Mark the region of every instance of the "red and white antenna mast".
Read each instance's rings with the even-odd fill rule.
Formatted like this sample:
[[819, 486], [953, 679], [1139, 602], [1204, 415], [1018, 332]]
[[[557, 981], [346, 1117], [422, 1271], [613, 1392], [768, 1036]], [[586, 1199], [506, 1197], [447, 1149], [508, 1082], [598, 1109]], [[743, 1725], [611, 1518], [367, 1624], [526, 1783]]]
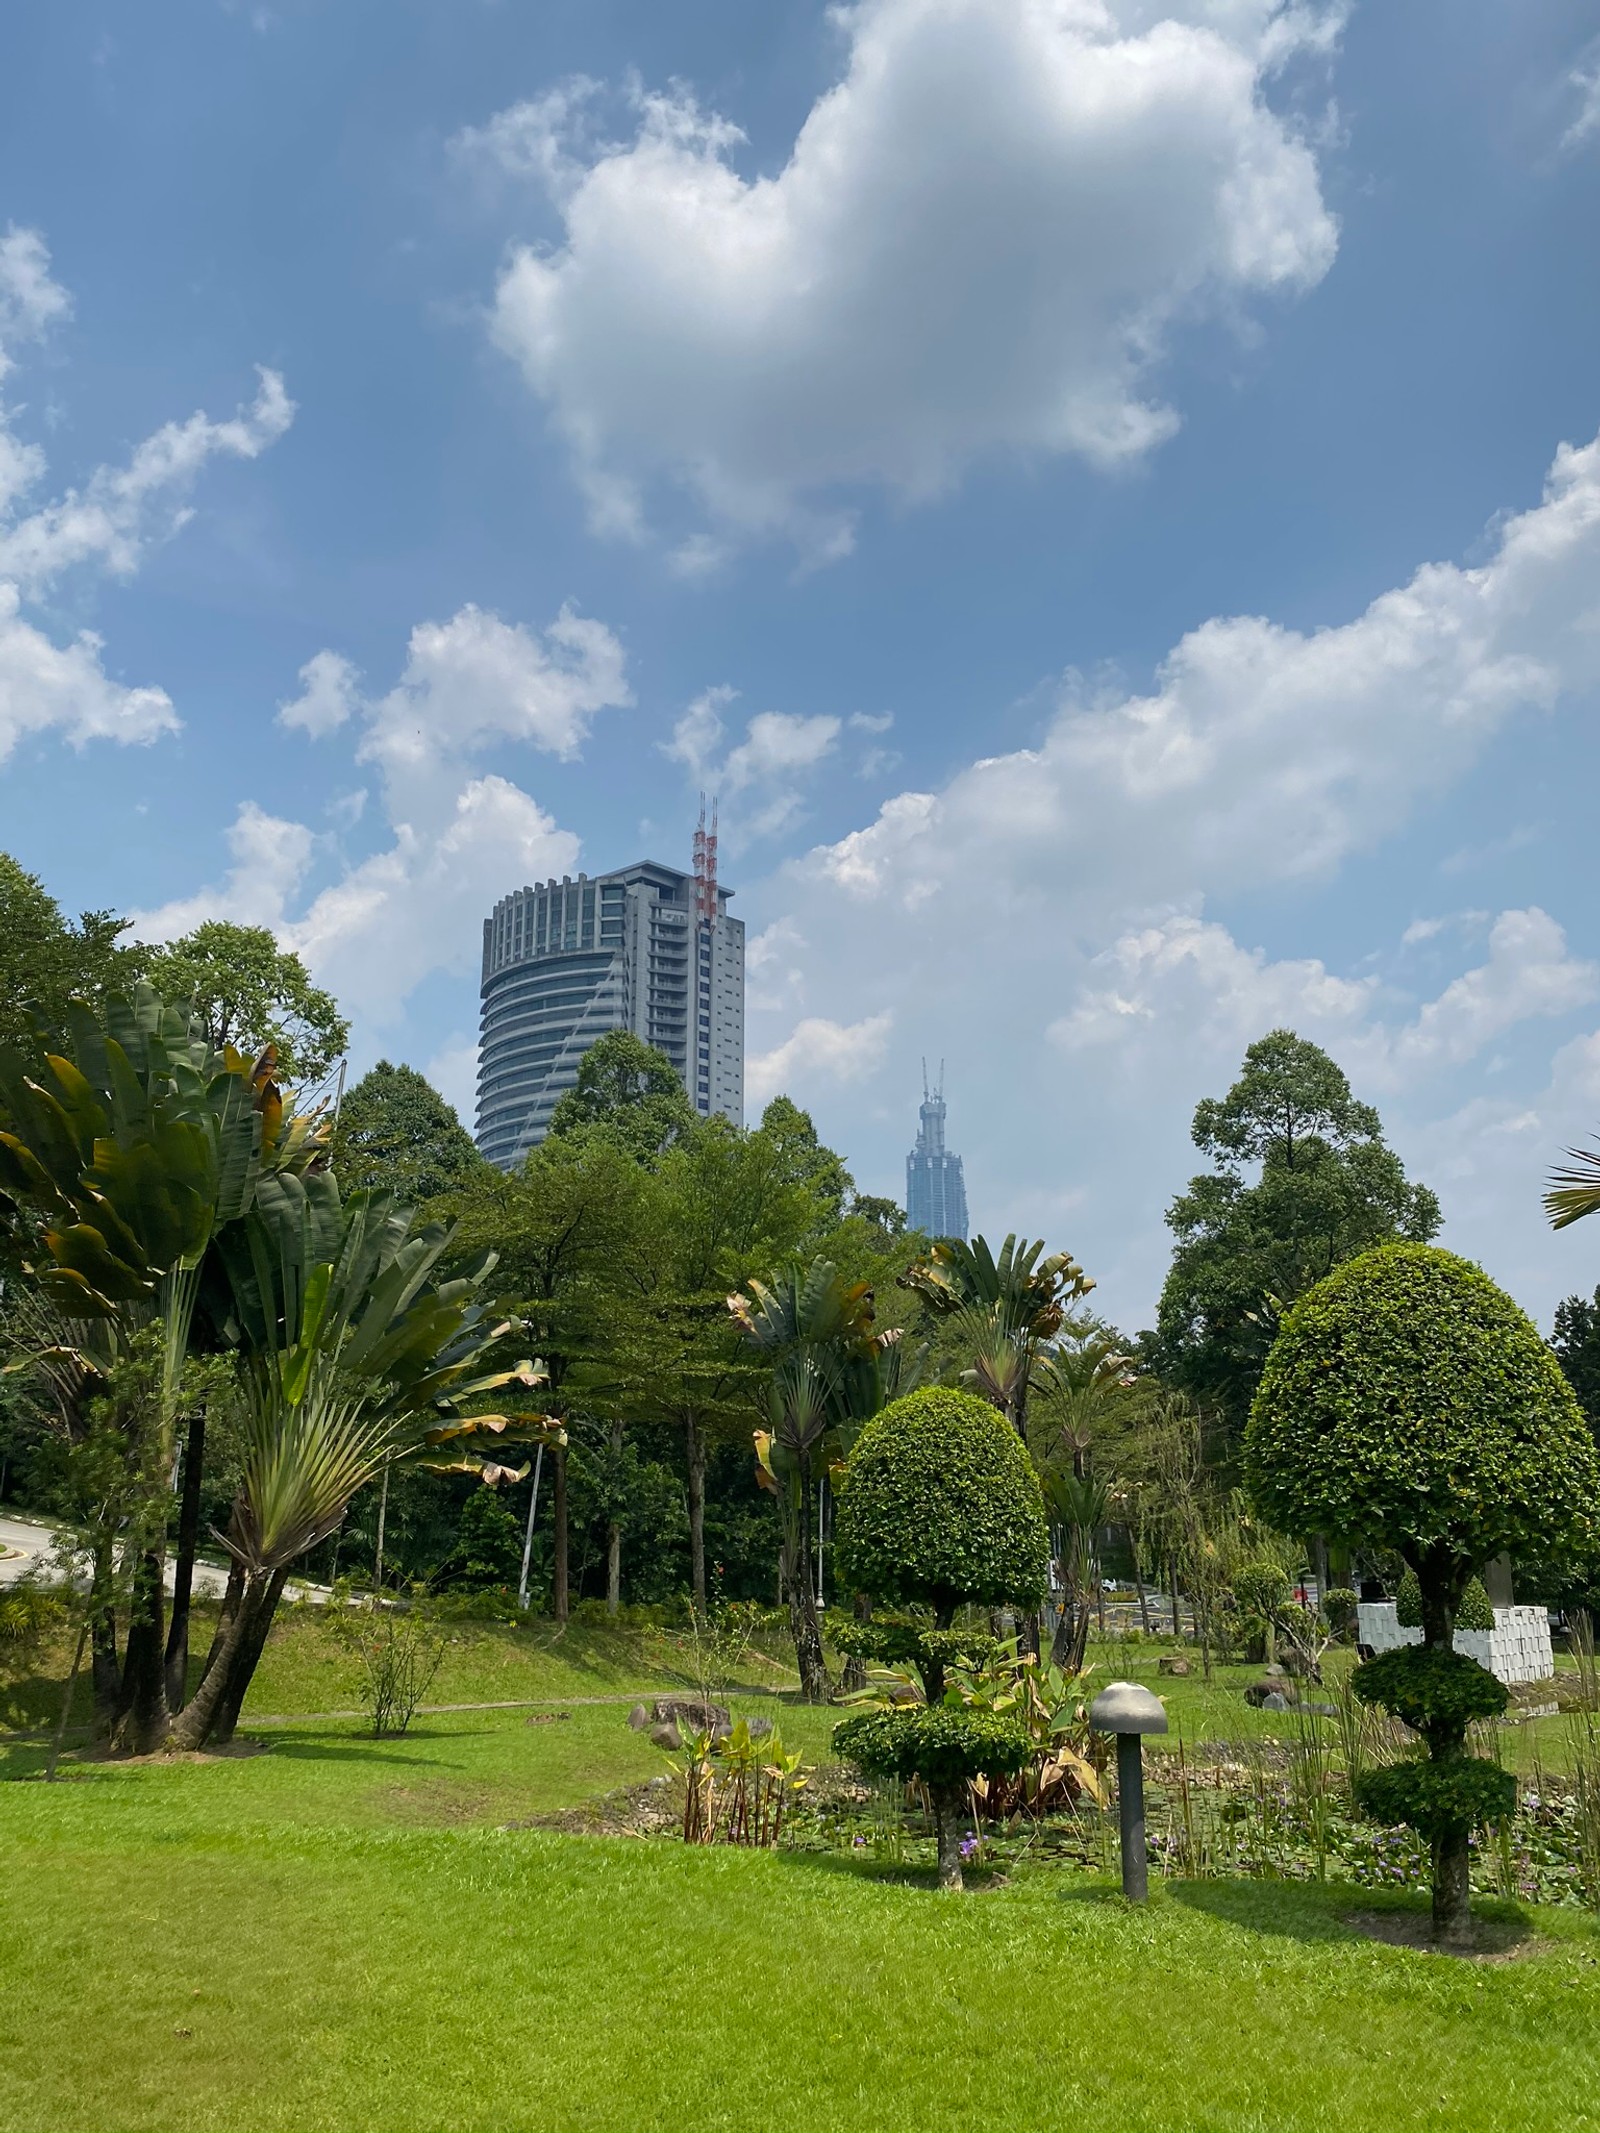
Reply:
[[718, 906], [717, 860], [718, 846], [717, 798], [712, 799], [709, 832], [707, 828], [705, 794], [701, 792], [699, 818], [693, 845], [693, 867], [695, 883], [695, 900], [698, 923], [708, 931], [714, 929]]

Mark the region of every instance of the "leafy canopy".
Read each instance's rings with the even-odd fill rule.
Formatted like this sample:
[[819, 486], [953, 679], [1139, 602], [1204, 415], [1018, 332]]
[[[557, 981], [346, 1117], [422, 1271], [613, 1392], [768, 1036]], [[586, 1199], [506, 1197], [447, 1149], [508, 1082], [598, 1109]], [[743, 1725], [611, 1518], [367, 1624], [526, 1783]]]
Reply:
[[0, 851], [0, 1047], [34, 1053], [34, 1015], [54, 1034], [66, 1028], [68, 1000], [76, 996], [94, 1002], [110, 985], [130, 983], [138, 964], [133, 952], [117, 943], [128, 922], [104, 911], [84, 913], [75, 924], [69, 923], [40, 880]]
[[1560, 1367], [1522, 1311], [1477, 1268], [1440, 1248], [1392, 1243], [1338, 1267], [1290, 1311], [1268, 1359], [1245, 1438], [1249, 1484], [1263, 1513], [1286, 1532], [1322, 1531], [1350, 1542], [1393, 1547], [1425, 1579], [1440, 1561], [1456, 1566], [1454, 1600], [1471, 1570], [1499, 1553], [1562, 1556], [1587, 1553], [1597, 1544], [1600, 1460]]
[[1556, 1308], [1552, 1347], [1598, 1442], [1600, 1438], [1600, 1288], [1596, 1289], [1592, 1300], [1576, 1295], [1564, 1299]]
[[390, 1190], [409, 1202], [425, 1201], [468, 1184], [483, 1166], [483, 1160], [455, 1111], [421, 1074], [411, 1067], [382, 1060], [346, 1092], [339, 1113], [333, 1153], [334, 1166], [346, 1190]]
[[1442, 1219], [1435, 1194], [1407, 1181], [1401, 1161], [1384, 1142], [1377, 1111], [1355, 1099], [1343, 1071], [1319, 1046], [1281, 1029], [1249, 1046], [1239, 1077], [1224, 1097], [1200, 1102], [1191, 1128], [1194, 1144], [1214, 1164], [1173, 1201], [1166, 1219], [1177, 1240], [1153, 1335], [1146, 1337], [1147, 1358], [1160, 1377], [1220, 1411], [1235, 1432], [1241, 1430], [1282, 1310], [1336, 1266], [1373, 1246], [1395, 1239], [1426, 1242]]
[[1039, 1484], [1019, 1436], [992, 1406], [972, 1394], [930, 1386], [893, 1401], [863, 1430], [851, 1459], [836, 1516], [834, 1556], [848, 1584], [876, 1599], [930, 1607], [945, 1625], [958, 1605], [1032, 1604], [1046, 1589], [1049, 1543]]
[[608, 1031], [589, 1048], [580, 1062], [575, 1085], [558, 1100], [551, 1117], [549, 1137], [558, 1139], [601, 1128], [612, 1136], [640, 1163], [654, 1163], [666, 1149], [691, 1137], [698, 1122], [678, 1074], [667, 1055], [626, 1029]]
[[170, 1001], [188, 1003], [218, 1050], [229, 1047], [256, 1058], [270, 1046], [276, 1050], [278, 1070], [285, 1079], [307, 1086], [323, 1080], [346, 1049], [350, 1028], [330, 993], [314, 985], [299, 955], [280, 949], [268, 929], [209, 920], [178, 941], [146, 951], [146, 972], [152, 984]]

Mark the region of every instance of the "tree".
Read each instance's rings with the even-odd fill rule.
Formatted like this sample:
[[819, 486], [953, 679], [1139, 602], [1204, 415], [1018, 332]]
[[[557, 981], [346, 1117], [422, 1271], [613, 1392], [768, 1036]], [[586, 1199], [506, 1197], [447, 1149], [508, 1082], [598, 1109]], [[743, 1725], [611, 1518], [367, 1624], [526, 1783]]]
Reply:
[[1283, 1310], [1341, 1262], [1391, 1239], [1426, 1242], [1440, 1226], [1439, 1205], [1431, 1190], [1408, 1183], [1400, 1160], [1384, 1143], [1377, 1111], [1355, 1100], [1344, 1073], [1320, 1047], [1280, 1029], [1249, 1046], [1239, 1077], [1224, 1098], [1202, 1100], [1193, 1117], [1192, 1140], [1215, 1164], [1173, 1201], [1166, 1219], [1177, 1240], [1153, 1335], [1145, 1336], [1146, 1360], [1160, 1377], [1222, 1414], [1231, 1444], [1236, 1444]]
[[835, 1555], [849, 1581], [874, 1599], [920, 1610], [913, 1622], [857, 1624], [852, 1642], [861, 1651], [911, 1660], [921, 1676], [925, 1700], [922, 1708], [873, 1710], [843, 1722], [833, 1736], [839, 1753], [876, 1775], [925, 1784], [934, 1810], [941, 1888], [962, 1887], [958, 1814], [969, 1783], [980, 1775], [1012, 1775], [1030, 1753], [1026, 1734], [1016, 1721], [964, 1707], [946, 1692], [946, 1669], [965, 1654], [972, 1641], [952, 1629], [958, 1607], [1036, 1606], [1046, 1587], [1049, 1543], [1038, 1482], [1016, 1432], [983, 1400], [949, 1388], [926, 1388], [894, 1401], [864, 1428], [849, 1462], [835, 1526]]
[[815, 1487], [826, 1450], [847, 1455], [860, 1426], [880, 1410], [897, 1377], [900, 1354], [897, 1337], [874, 1329], [873, 1292], [863, 1284], [845, 1284], [831, 1262], [820, 1259], [789, 1269], [771, 1285], [751, 1279], [746, 1293], [728, 1296], [727, 1307], [744, 1338], [772, 1363], [767, 1402], [770, 1430], [756, 1433], [757, 1457], [764, 1480], [780, 1504], [783, 1538], [783, 1575], [804, 1699], [812, 1703], [826, 1700], [827, 1680], [809, 1559]]
[[182, 939], [146, 950], [146, 971], [151, 983], [171, 1001], [186, 1003], [203, 1024], [214, 1049], [230, 1046], [254, 1059], [272, 1046], [279, 1075], [299, 1086], [311, 1086], [323, 1080], [346, 1049], [350, 1028], [330, 993], [314, 985], [298, 954], [280, 949], [269, 929], [208, 920]]
[[340, 1106], [333, 1144], [333, 1162], [345, 1190], [387, 1189], [416, 1204], [467, 1186], [485, 1164], [455, 1111], [421, 1074], [411, 1067], [381, 1060], [347, 1091]]
[[679, 1076], [667, 1055], [624, 1028], [607, 1032], [592, 1045], [580, 1061], [576, 1082], [558, 1101], [550, 1118], [549, 1137], [559, 1139], [599, 1128], [614, 1137], [639, 1163], [653, 1164], [666, 1149], [692, 1136], [698, 1121]]
[[1465, 1754], [1466, 1725], [1505, 1708], [1505, 1692], [1489, 1673], [1453, 1650], [1453, 1631], [1471, 1578], [1495, 1555], [1583, 1556], [1599, 1545], [1600, 1459], [1560, 1367], [1520, 1309], [1478, 1269], [1441, 1249], [1391, 1243], [1338, 1267], [1290, 1309], [1268, 1357], [1245, 1439], [1250, 1489], [1267, 1517], [1290, 1533], [1325, 1532], [1351, 1544], [1392, 1548], [1418, 1579], [1424, 1643], [1365, 1662], [1353, 1679], [1358, 1696], [1396, 1712], [1427, 1741], [1429, 1758], [1369, 1772], [1357, 1797], [1379, 1819], [1411, 1823], [1433, 1844], [1435, 1932], [1457, 1942], [1470, 1933], [1469, 1835], [1473, 1826], [1510, 1811], [1513, 1782], [1496, 1764]]
[[782, 1094], [770, 1100], [762, 1114], [760, 1130], [775, 1151], [779, 1172], [785, 1181], [803, 1187], [820, 1203], [826, 1224], [837, 1224], [854, 1192], [854, 1181], [840, 1156], [820, 1141], [812, 1117]]
[[1600, 1287], [1591, 1301], [1575, 1294], [1557, 1305], [1554, 1323], [1553, 1350], [1598, 1442], [1600, 1438]]
[[52, 1033], [65, 1029], [69, 998], [96, 1001], [109, 986], [130, 984], [137, 967], [137, 954], [118, 943], [129, 922], [105, 911], [86, 912], [72, 925], [38, 878], [0, 852], [0, 1047], [34, 1054], [34, 1016]]

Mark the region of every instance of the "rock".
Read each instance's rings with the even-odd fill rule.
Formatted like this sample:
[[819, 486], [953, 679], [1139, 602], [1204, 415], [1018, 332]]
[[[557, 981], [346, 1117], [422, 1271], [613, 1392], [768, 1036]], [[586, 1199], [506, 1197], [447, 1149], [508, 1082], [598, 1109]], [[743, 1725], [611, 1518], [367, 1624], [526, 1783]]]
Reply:
[[1168, 1654], [1161, 1657], [1158, 1663], [1159, 1674], [1181, 1677], [1188, 1677], [1192, 1670], [1192, 1662], [1185, 1656]]
[[663, 1722], [652, 1726], [649, 1735], [650, 1743], [668, 1752], [677, 1752], [683, 1745], [678, 1726], [675, 1722]]
[[651, 1714], [648, 1708], [643, 1702], [638, 1702], [629, 1712], [627, 1722], [630, 1728], [636, 1732], [644, 1730], [651, 1723]]
[[685, 1732], [710, 1732], [715, 1738], [724, 1735], [731, 1729], [730, 1713], [726, 1707], [692, 1697], [663, 1697], [655, 1699], [649, 1711], [650, 1720], [658, 1725], [672, 1723]]
[[1297, 1700], [1297, 1692], [1292, 1682], [1285, 1676], [1269, 1673], [1243, 1691], [1245, 1701], [1254, 1708], [1286, 1709]]
[[1323, 1701], [1311, 1701], [1302, 1704], [1300, 1708], [1309, 1713], [1317, 1716], [1334, 1717], [1338, 1716], [1338, 1707], [1331, 1703]]

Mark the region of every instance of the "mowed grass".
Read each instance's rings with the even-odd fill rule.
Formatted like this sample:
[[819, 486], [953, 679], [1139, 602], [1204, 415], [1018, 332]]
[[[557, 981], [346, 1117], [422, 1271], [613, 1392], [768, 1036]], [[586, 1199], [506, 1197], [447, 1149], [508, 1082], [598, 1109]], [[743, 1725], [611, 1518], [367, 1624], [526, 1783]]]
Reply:
[[[272, 1728], [238, 1758], [76, 1767], [66, 1783], [1, 1783], [0, 2128], [913, 2128], [1023, 2127], [1361, 2129], [1600, 2127], [1600, 1934], [1578, 1914], [1535, 1914], [1536, 1952], [1498, 1965], [1470, 1965], [1373, 1942], [1342, 1921], [1378, 1900], [1363, 1892], [1243, 1883], [1172, 1885], [1140, 1913], [1096, 1879], [1044, 1870], [957, 1899], [859, 1860], [560, 1835], [517, 1822], [665, 1767], [616, 1705], [573, 1706], [569, 1720], [530, 1726], [520, 1711], [430, 1717], [403, 1741], [372, 1742], [349, 1723]], [[785, 1729], [820, 1750], [832, 1714], [780, 1710]], [[40, 1751], [17, 1745], [7, 1761], [20, 1776]]]

